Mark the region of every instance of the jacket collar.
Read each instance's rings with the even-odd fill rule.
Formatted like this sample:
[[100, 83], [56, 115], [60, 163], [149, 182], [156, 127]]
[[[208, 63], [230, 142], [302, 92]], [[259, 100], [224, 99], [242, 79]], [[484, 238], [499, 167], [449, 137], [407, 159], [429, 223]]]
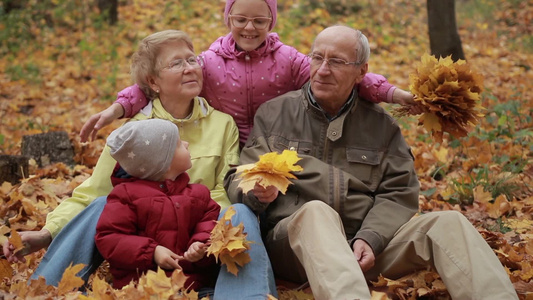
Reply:
[[332, 116], [330, 116], [321, 108], [319, 104], [316, 100], [314, 96], [310, 87], [310, 83], [306, 84], [307, 88], [305, 89], [306, 91], [309, 103], [311, 104], [323, 113], [324, 115], [330, 122], [341, 116], [344, 112], [348, 111], [354, 102], [357, 97], [357, 93], [356, 89], [353, 89], [347, 100], [336, 115]]
[[310, 86], [310, 82], [307, 82], [302, 88], [304, 107], [309, 110], [316, 116], [328, 121], [327, 138], [334, 142], [342, 137], [344, 126], [344, 121], [347, 116], [355, 111], [355, 109], [359, 100], [357, 92], [354, 88], [349, 98], [340, 111], [336, 116], [330, 119], [322, 108], [318, 104], [314, 98], [311, 91]]
[[151, 118], [157, 118], [162, 119], [169, 120], [178, 125], [192, 124], [197, 122], [201, 119], [207, 117], [214, 109], [206, 102], [208, 101], [201, 97], [196, 97], [192, 100], [194, 101], [193, 109], [189, 117], [182, 119], [177, 119], [173, 117], [170, 113], [165, 110], [161, 103], [160, 99], [155, 99], [142, 109], [141, 112], [132, 118], [134, 120], [139, 120]]
[[122, 169], [118, 163], [117, 163], [112, 174], [111, 179], [113, 186], [116, 186], [122, 183], [134, 183], [140, 186], [140, 185], [152, 187], [158, 189], [162, 189], [167, 194], [174, 194], [178, 193], [184, 189], [188, 185], [190, 181], [189, 175], [185, 172], [180, 175], [173, 181], [172, 180], [156, 181], [146, 180], [133, 177], [128, 174]]
[[213, 51], [219, 55], [225, 58], [230, 59], [243, 58], [247, 55], [251, 57], [263, 57], [269, 55], [274, 52], [284, 44], [281, 42], [277, 33], [269, 33], [265, 41], [262, 46], [252, 51], [242, 51], [237, 49], [235, 41], [231, 33], [230, 33], [225, 36], [220, 37], [210, 46], [209, 50]]

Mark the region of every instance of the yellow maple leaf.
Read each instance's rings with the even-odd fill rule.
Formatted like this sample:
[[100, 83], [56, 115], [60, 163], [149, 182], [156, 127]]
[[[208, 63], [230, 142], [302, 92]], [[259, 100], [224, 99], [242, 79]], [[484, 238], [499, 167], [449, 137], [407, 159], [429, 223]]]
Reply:
[[370, 281], [372, 285], [372, 286], [377, 287], [385, 287], [387, 285], [387, 281], [385, 277], [381, 274], [380, 274], [377, 279], [377, 281]]
[[371, 294], [371, 300], [388, 300], [390, 299], [386, 293], [382, 292], [372, 291]]
[[12, 230], [7, 226], [3, 225], [0, 225], [0, 245], [2, 245], [6, 243], [9, 240], [7, 236], [4, 236]]
[[220, 255], [220, 263], [227, 266], [228, 273], [229, 272], [237, 276], [238, 272], [238, 268], [237, 265], [242, 267], [243, 266], [251, 261], [251, 259], [248, 253], [244, 252], [237, 253], [233, 252], [235, 253], [228, 253], [228, 255]]
[[11, 191], [13, 187], [10, 182], [4, 181], [0, 186], [0, 194], [7, 195]]
[[185, 289], [185, 283], [187, 279], [187, 276], [185, 275], [181, 269], [175, 269], [172, 274], [170, 278], [171, 278], [171, 282], [174, 287], [177, 287], [181, 289]]
[[21, 238], [19, 234], [15, 229], [11, 229], [11, 235], [9, 239], [9, 241], [14, 248], [15, 248], [13, 252], [16, 253], [24, 249], [24, 245]]
[[431, 152], [438, 161], [439, 162], [443, 164], [446, 164], [448, 161], [448, 157], [449, 149], [445, 147], [441, 147], [439, 150], [433, 149], [432, 148]]
[[221, 218], [217, 222], [211, 233], [210, 240], [211, 242], [207, 250], [208, 255], [215, 255], [216, 260], [227, 266], [228, 271], [235, 275], [238, 273], [238, 266], [243, 266], [250, 261], [249, 255], [246, 251], [250, 249], [250, 242], [246, 240], [247, 234], [243, 232], [244, 228], [243, 224], [241, 223], [237, 226], [232, 225], [231, 218], [235, 213], [234, 207], [229, 207]]
[[476, 186], [473, 191], [474, 201], [478, 202], [479, 203], [489, 204], [493, 199], [492, 195], [490, 192], [486, 192], [483, 187], [484, 186]]
[[419, 118], [419, 120], [429, 132], [436, 132], [441, 131], [442, 127], [437, 116], [435, 114], [431, 113], [426, 113]]
[[27, 297], [34, 297], [47, 294], [54, 293], [56, 289], [54, 286], [47, 285], [46, 282], [45, 278], [41, 276], [40, 276], [35, 280], [31, 280], [29, 285], [25, 285], [28, 287]]
[[64, 295], [71, 291], [76, 290], [84, 284], [84, 281], [79, 277], [75, 275], [82, 270], [85, 264], [77, 264], [73, 266], [71, 265], [65, 270], [61, 279], [58, 284], [58, 288], [57, 292], [59, 296]]
[[30, 289], [30, 287], [28, 287], [28, 285], [21, 281], [13, 283], [9, 289], [9, 292], [12, 294], [16, 294], [17, 298], [20, 299], [26, 299], [29, 293]]
[[98, 276], [94, 276], [91, 287], [91, 295], [93, 299], [111, 300], [115, 298], [111, 295], [113, 291], [112, 287], [103, 279], [100, 279]]
[[[505, 225], [513, 229], [513, 231], [521, 233], [525, 233], [529, 231], [533, 228], [533, 220], [531, 220], [524, 218], [520, 219], [510, 218], [505, 220]], [[533, 253], [533, 243], [530, 243], [531, 250]]]
[[139, 280], [139, 286], [141, 282], [147, 294], [158, 299], [167, 299], [171, 296], [177, 292], [177, 290], [174, 290], [171, 282], [171, 278], [167, 277], [165, 271], [158, 267], [157, 272], [150, 270], [145, 274], [143, 281]]
[[531, 256], [533, 256], [533, 239], [530, 239], [525, 243], [524, 248], [525, 253], [526, 253]]
[[284, 150], [281, 154], [274, 152], [267, 153], [259, 156], [259, 161], [254, 164], [248, 164], [237, 167], [237, 172], [242, 174], [240, 176], [241, 181], [239, 184], [244, 194], [253, 189], [256, 183], [257, 183], [264, 187], [275, 186], [284, 195], [291, 181], [288, 179], [296, 179], [297, 177], [290, 172], [298, 172], [303, 170], [302, 166], [294, 165], [302, 158], [299, 158], [296, 151], [290, 150]]
[[[279, 292], [279, 300], [311, 300], [315, 299], [312, 294], [306, 293], [305, 291], [301, 290], [282, 290], [280, 291]], [[272, 299], [268, 298], [268, 300]], [[274, 299], [276, 298], [271, 298]]]
[[11, 278], [13, 275], [13, 269], [8, 261], [4, 259], [1, 259], [0, 262], [0, 278]]

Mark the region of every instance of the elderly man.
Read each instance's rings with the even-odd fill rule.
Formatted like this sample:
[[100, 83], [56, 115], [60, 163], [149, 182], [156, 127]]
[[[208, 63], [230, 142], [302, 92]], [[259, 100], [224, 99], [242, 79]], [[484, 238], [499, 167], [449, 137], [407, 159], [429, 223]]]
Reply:
[[475, 229], [459, 212], [435, 212], [412, 218], [418, 210], [419, 183], [413, 165], [413, 157], [395, 121], [380, 107], [372, 103], [360, 100], [354, 86], [359, 83], [367, 71], [370, 51], [367, 39], [361, 32], [344, 26], [335, 26], [326, 29], [317, 36], [311, 55], [311, 79], [301, 90], [288, 93], [262, 105], [256, 114], [252, 133], [241, 154], [241, 164], [257, 162], [258, 156], [273, 151], [296, 150], [302, 158], [299, 163], [304, 169], [283, 196], [274, 186], [264, 189], [258, 185], [245, 196], [239, 186], [234, 169], [227, 174], [225, 183], [231, 202], [243, 202], [262, 217], [262, 225], [265, 229], [265, 242], [276, 276], [296, 282], [309, 282], [316, 299], [371, 299], [366, 280], [376, 278], [380, 273], [389, 278], [396, 278], [410, 272], [430, 266], [439, 273], [454, 299], [517, 299], [516, 292], [496, 256]]

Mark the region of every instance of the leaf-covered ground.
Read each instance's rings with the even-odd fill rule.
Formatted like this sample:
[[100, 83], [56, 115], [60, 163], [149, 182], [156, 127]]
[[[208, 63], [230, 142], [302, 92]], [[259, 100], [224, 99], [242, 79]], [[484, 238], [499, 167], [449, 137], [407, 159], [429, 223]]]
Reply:
[[[110, 105], [118, 91], [129, 85], [129, 59], [138, 41], [152, 32], [170, 28], [184, 30], [192, 36], [197, 51], [206, 49], [215, 38], [227, 32], [223, 22], [223, 1], [206, 1], [120, 0], [118, 25], [111, 27], [107, 25], [91, 2], [79, 0], [27, 0], [26, 9], [13, 10], [8, 14], [0, 12], [0, 95], [0, 154], [20, 155], [22, 136], [56, 130], [67, 130], [75, 149], [77, 166], [72, 168], [57, 164], [42, 168], [31, 166], [27, 179], [14, 185], [3, 183], [0, 187], [0, 231], [6, 236], [9, 230], [37, 230], [43, 226], [46, 214], [72, 193], [73, 189], [90, 175], [109, 132], [120, 125], [121, 120], [101, 131], [96, 142], [79, 144], [78, 131], [90, 115]], [[476, 226], [502, 262], [521, 299], [533, 299], [533, 216], [532, 168], [533, 68], [533, 6], [531, 1], [477, 0], [457, 0], [456, 5], [458, 27], [466, 57], [472, 68], [484, 76], [482, 104], [486, 109], [484, 118], [465, 138], [455, 139], [445, 135], [442, 143], [437, 143], [415, 118], [402, 117], [399, 121], [416, 158], [416, 168], [423, 189], [419, 198], [421, 211], [459, 210]], [[275, 29], [283, 41], [305, 53], [309, 51], [314, 36], [325, 26], [342, 23], [361, 29], [369, 38], [372, 49], [370, 71], [385, 75], [391, 83], [405, 89], [409, 88], [409, 77], [422, 55], [429, 52], [426, 5], [423, 0], [325, 1], [278, 0], [279, 18]], [[384, 278], [374, 284], [375, 299], [420, 297], [447, 298], [445, 290], [434, 273], [423, 271], [394, 282]], [[0, 293], [7, 298], [20, 297], [25, 281], [43, 255], [42, 251], [28, 257], [28, 262], [10, 265], [0, 259]], [[310, 290], [286, 290], [296, 286], [280, 282], [281, 299], [308, 299]], [[59, 292], [40, 283], [33, 289], [40, 297], [65, 298], [71, 285]], [[112, 294], [103, 281], [94, 280], [93, 287], [97, 298]], [[146, 290], [155, 281], [146, 279]]]

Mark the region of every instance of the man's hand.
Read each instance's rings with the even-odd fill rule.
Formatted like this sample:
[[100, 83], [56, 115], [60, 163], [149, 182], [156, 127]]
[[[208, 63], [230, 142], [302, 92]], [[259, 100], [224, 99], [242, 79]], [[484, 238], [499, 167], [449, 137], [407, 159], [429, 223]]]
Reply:
[[269, 186], [265, 188], [258, 183], [256, 183], [253, 190], [252, 191], [254, 195], [260, 202], [265, 203], [270, 203], [274, 201], [277, 198], [279, 191], [275, 186]]
[[178, 260], [184, 258], [176, 254], [169, 249], [165, 247], [158, 245], [155, 250], [154, 253], [154, 260], [157, 265], [163, 269], [170, 270], [176, 269], [180, 269], [181, 268], [178, 263]]
[[184, 253], [184, 258], [189, 261], [191, 262], [195, 262], [201, 259], [205, 256], [206, 251], [208, 247], [205, 243], [199, 242], [195, 242], [190, 245], [190, 246], [188, 250]]
[[361, 239], [358, 239], [354, 242], [353, 247], [353, 252], [363, 272], [365, 272], [374, 266], [375, 260], [375, 256], [372, 249], [365, 241]]
[[118, 103], [113, 103], [112, 105], [103, 111], [92, 115], [89, 119], [83, 126], [80, 133], [80, 139], [82, 143], [88, 141], [89, 136], [91, 136], [91, 140], [95, 140], [98, 130], [110, 124], [115, 120], [123, 116], [124, 110], [122, 106]]
[[22, 262], [26, 262], [24, 256], [32, 253], [41, 249], [49, 246], [52, 240], [51, 235], [49, 231], [45, 229], [41, 229], [40, 231], [29, 231], [19, 232], [24, 248], [16, 253], [14, 253], [15, 247], [7, 240], [3, 245], [3, 253], [4, 255], [10, 263]]

